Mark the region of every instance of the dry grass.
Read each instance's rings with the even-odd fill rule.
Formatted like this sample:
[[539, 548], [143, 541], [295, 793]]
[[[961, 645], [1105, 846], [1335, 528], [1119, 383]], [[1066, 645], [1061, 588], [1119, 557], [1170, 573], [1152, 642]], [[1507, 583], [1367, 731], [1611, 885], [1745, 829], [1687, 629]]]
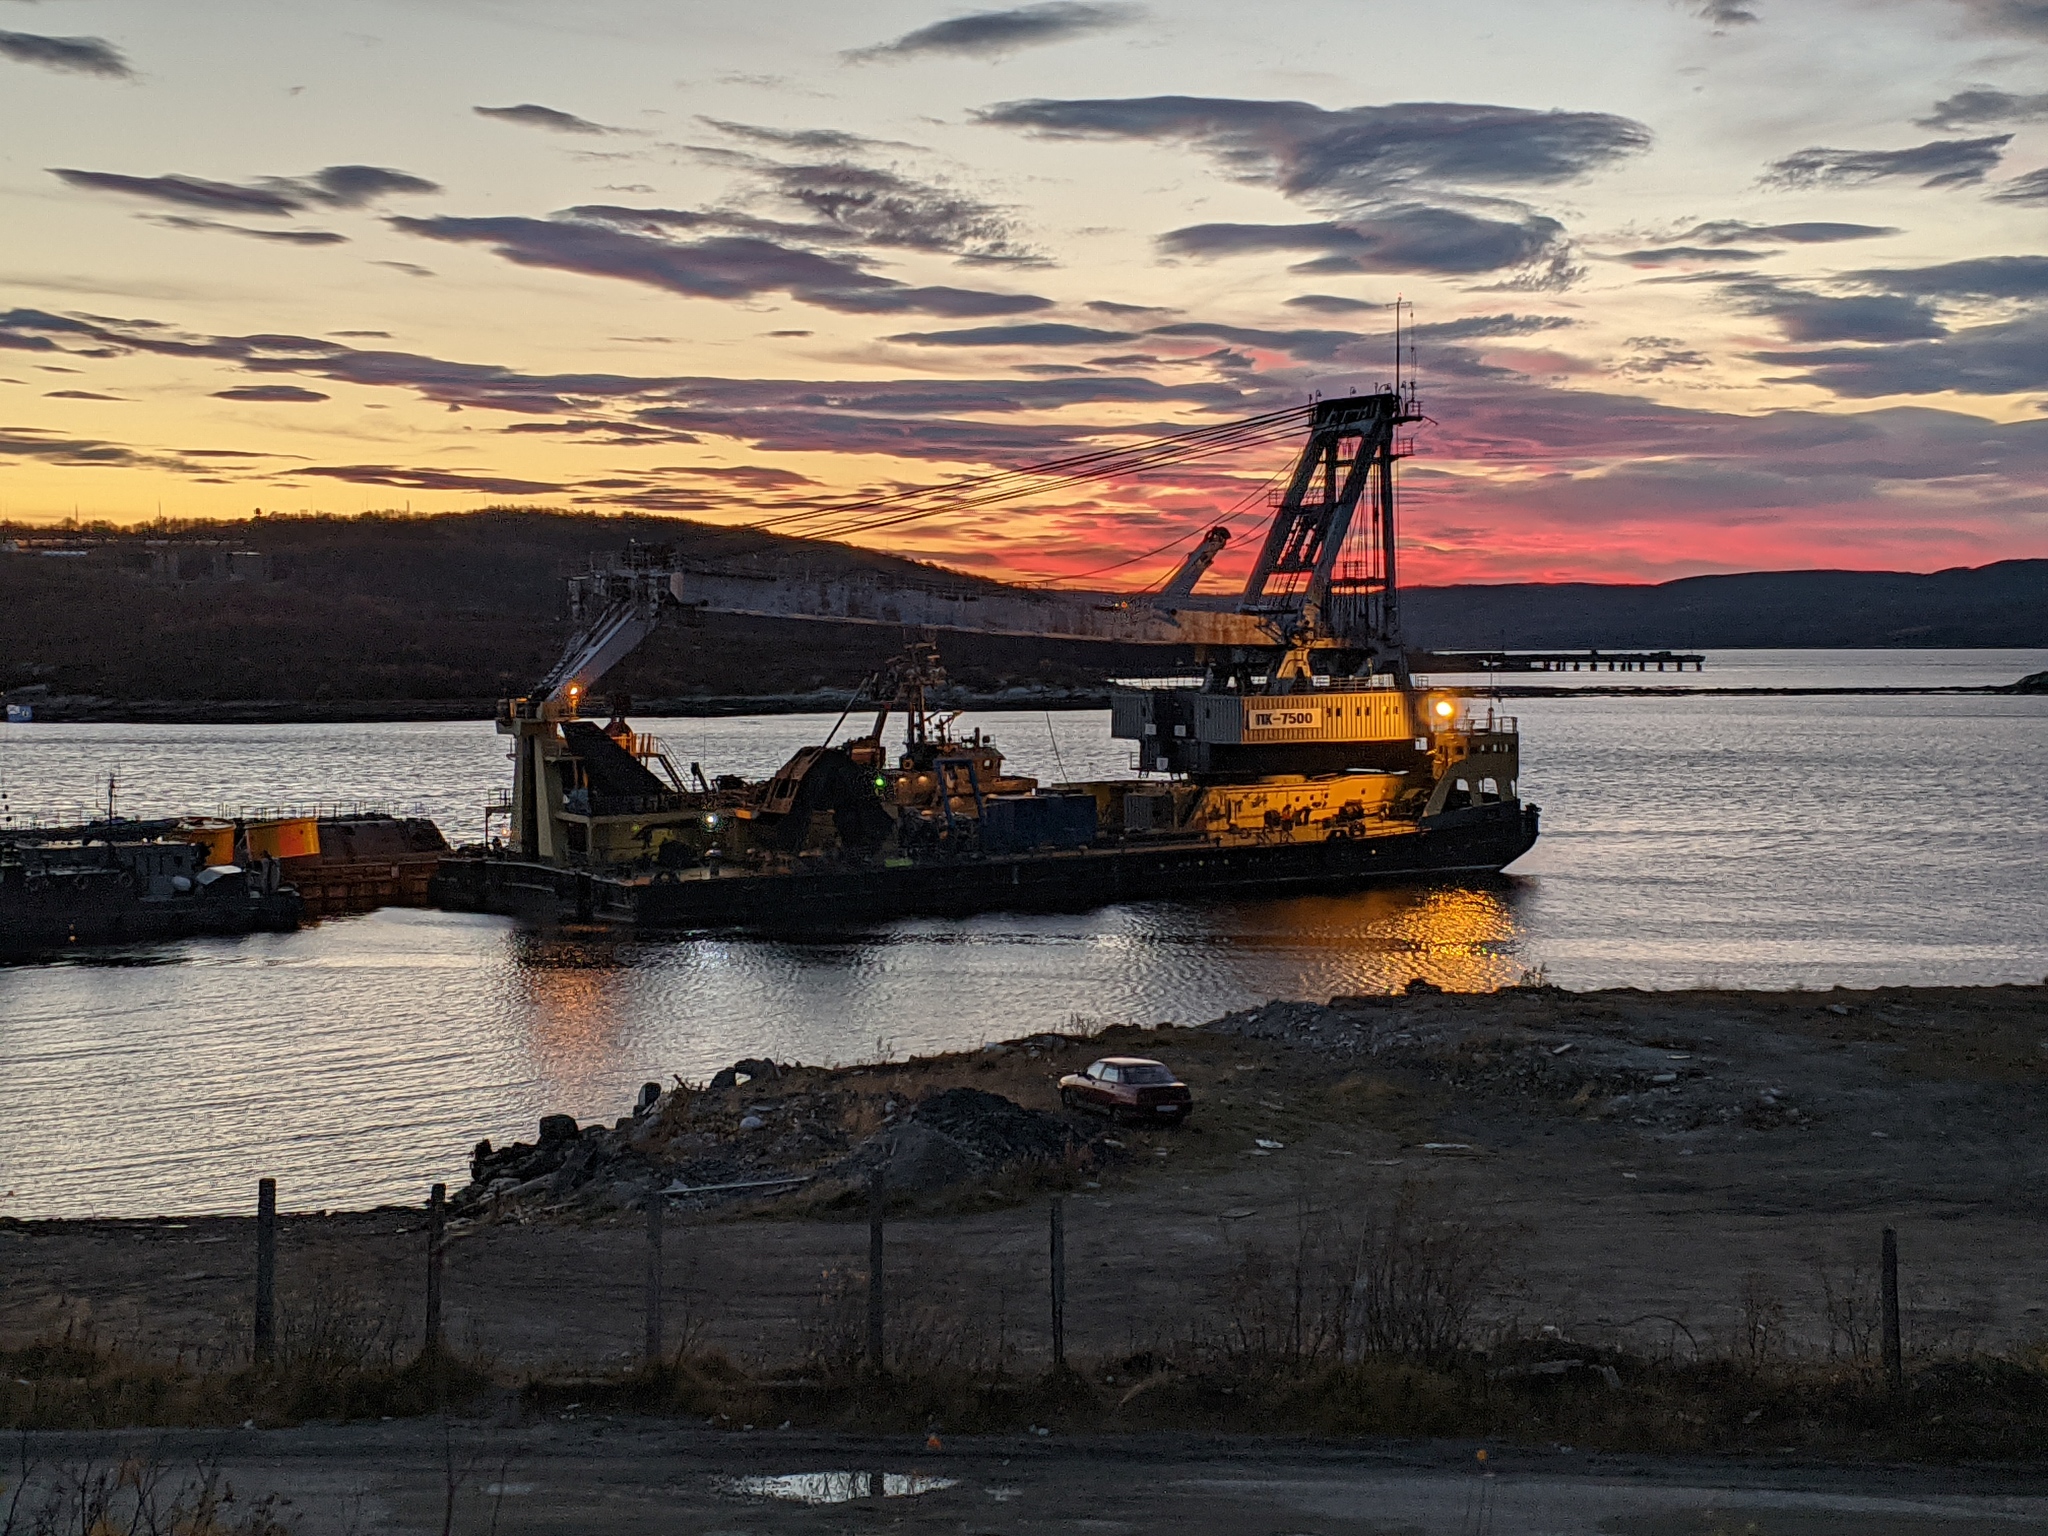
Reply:
[[1047, 1427], [1069, 1432], [1176, 1430], [1333, 1436], [1447, 1436], [1637, 1452], [1716, 1453], [1787, 1449], [1828, 1456], [1894, 1456], [1942, 1461], [2033, 1458], [2048, 1452], [2048, 1350], [1916, 1358], [1903, 1395], [1890, 1394], [1871, 1355], [1866, 1274], [1823, 1268], [1815, 1276], [1837, 1335], [1826, 1356], [1801, 1357], [1789, 1346], [1785, 1302], [1757, 1276], [1745, 1276], [1734, 1297], [1734, 1325], [1708, 1342], [1667, 1318], [1669, 1346], [1657, 1354], [1520, 1331], [1513, 1323], [1515, 1231], [1464, 1220], [1455, 1189], [1414, 1183], [1379, 1201], [1303, 1205], [1292, 1241], [1278, 1250], [1246, 1244], [1213, 1294], [1192, 1300], [1186, 1325], [1144, 1347], [1054, 1370], [1020, 1370], [1015, 1342], [1020, 1305], [1036, 1310], [1037, 1296], [1008, 1296], [966, 1271], [925, 1264], [906, 1285], [892, 1272], [885, 1371], [865, 1366], [865, 1275], [855, 1269], [824, 1274], [793, 1358], [742, 1362], [720, 1353], [684, 1353], [653, 1371], [525, 1384], [531, 1409], [673, 1413], [724, 1428], [796, 1424], [852, 1430], [973, 1433]]
[[[1778, 1362], [1761, 1371], [1724, 1359], [1672, 1362], [1541, 1338], [1499, 1340], [1493, 1349], [1432, 1366], [1385, 1355], [1279, 1366], [1153, 1349], [1042, 1372], [1016, 1373], [954, 1361], [868, 1374], [809, 1375], [794, 1367], [765, 1372], [716, 1353], [678, 1358], [658, 1369], [602, 1379], [534, 1380], [522, 1394], [531, 1410], [672, 1414], [722, 1428], [799, 1426], [871, 1432], [996, 1433], [1047, 1427], [1071, 1434], [1165, 1430], [1264, 1435], [1446, 1437], [1636, 1453], [1707, 1454], [1794, 1451], [1818, 1456], [1903, 1458], [1936, 1462], [2025, 1461], [2048, 1455], [2048, 1373], [2039, 1361], [1982, 1356], [1920, 1365], [1902, 1396], [1889, 1394], [1878, 1372], [1851, 1366]], [[1570, 1366], [1554, 1374], [1513, 1372], [1545, 1364]]]
[[489, 1368], [446, 1352], [401, 1358], [382, 1341], [341, 1333], [342, 1324], [315, 1323], [282, 1332], [277, 1358], [265, 1367], [246, 1361], [212, 1366], [142, 1360], [100, 1343], [89, 1328], [73, 1328], [17, 1348], [0, 1350], [0, 1428], [20, 1430], [96, 1430], [148, 1426], [241, 1424], [252, 1421], [266, 1427], [322, 1419], [406, 1418], [472, 1402], [493, 1384]]
[[[528, 1379], [520, 1395], [529, 1412], [668, 1414], [715, 1427], [801, 1426], [887, 1433], [1118, 1432], [1165, 1429], [1228, 1433], [1471, 1438], [1641, 1453], [1798, 1453], [1953, 1462], [2036, 1459], [2048, 1453], [2048, 1350], [1915, 1360], [1903, 1395], [1889, 1393], [1873, 1361], [1793, 1358], [1761, 1322], [1746, 1353], [1649, 1355], [1542, 1334], [1482, 1333], [1454, 1264], [1461, 1239], [1406, 1237], [1383, 1225], [1389, 1240], [1366, 1265], [1419, 1299], [1411, 1314], [1338, 1333], [1338, 1299], [1315, 1264], [1303, 1266], [1299, 1322], [1292, 1254], [1246, 1263], [1183, 1338], [1057, 1370], [1021, 1370], [999, 1306], [965, 1307], [963, 1294], [923, 1289], [891, 1308], [889, 1369], [876, 1375], [863, 1366], [862, 1276], [826, 1276], [813, 1318], [791, 1359], [740, 1361], [718, 1351], [684, 1350], [654, 1370]], [[139, 1365], [77, 1339], [58, 1339], [0, 1355], [0, 1421], [13, 1428], [66, 1429], [421, 1416], [489, 1391], [493, 1378], [471, 1364], [413, 1361], [402, 1366], [200, 1373]], [[133, 1467], [66, 1472], [66, 1510], [141, 1496]], [[228, 1524], [215, 1513], [155, 1526], [124, 1517], [108, 1528], [270, 1536], [278, 1529], [244, 1509]], [[201, 1508], [206, 1482], [153, 1469], [145, 1483], [160, 1510]], [[0, 1536], [95, 1528], [91, 1522], [50, 1525], [33, 1509], [8, 1528], [0, 1505]], [[1759, 1294], [1751, 1310], [1768, 1316], [1772, 1302]]]
[[238, 1506], [233, 1489], [215, 1464], [205, 1462], [191, 1468], [174, 1468], [156, 1457], [127, 1454], [110, 1461], [102, 1458], [44, 1466], [35, 1461], [27, 1437], [22, 1436], [12, 1477], [0, 1477], [0, 1536], [250, 1536], [288, 1536], [289, 1527], [279, 1520], [274, 1495]]

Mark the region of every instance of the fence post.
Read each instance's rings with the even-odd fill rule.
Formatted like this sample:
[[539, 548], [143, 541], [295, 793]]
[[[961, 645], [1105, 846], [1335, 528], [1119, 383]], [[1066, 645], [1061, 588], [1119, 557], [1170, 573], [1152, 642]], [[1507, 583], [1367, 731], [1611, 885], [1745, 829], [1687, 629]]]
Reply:
[[275, 1354], [275, 1250], [276, 1228], [276, 1180], [262, 1177], [259, 1181], [259, 1191], [256, 1233], [256, 1291], [253, 1350], [257, 1365], [270, 1365]]
[[1888, 1388], [1895, 1393], [1902, 1390], [1904, 1383], [1898, 1283], [1898, 1257], [1896, 1231], [1887, 1226], [1882, 1236], [1881, 1302], [1882, 1314], [1882, 1359]]
[[446, 1184], [436, 1183], [431, 1188], [428, 1212], [428, 1259], [426, 1296], [425, 1353], [437, 1356], [442, 1352], [442, 1285]]
[[645, 1332], [646, 1365], [650, 1371], [658, 1368], [663, 1358], [663, 1258], [665, 1197], [658, 1177], [649, 1193], [646, 1217]]
[[884, 1369], [884, 1329], [885, 1307], [884, 1280], [884, 1226], [886, 1199], [886, 1176], [884, 1168], [878, 1167], [870, 1173], [868, 1188], [869, 1212], [869, 1258], [867, 1344], [868, 1363], [871, 1371], [879, 1375]]
[[1056, 1370], [1065, 1366], [1064, 1328], [1065, 1285], [1064, 1199], [1055, 1195], [1050, 1201], [1050, 1293], [1053, 1363]]

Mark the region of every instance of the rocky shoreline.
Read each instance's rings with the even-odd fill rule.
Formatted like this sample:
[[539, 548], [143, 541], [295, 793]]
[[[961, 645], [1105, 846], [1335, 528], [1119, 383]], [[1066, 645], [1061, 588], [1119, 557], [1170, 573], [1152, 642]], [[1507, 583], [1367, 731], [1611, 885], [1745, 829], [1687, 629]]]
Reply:
[[[720, 1072], [699, 1089], [682, 1082], [644, 1084], [633, 1112], [608, 1127], [553, 1113], [540, 1119], [536, 1140], [499, 1147], [481, 1140], [471, 1154], [471, 1182], [451, 1197], [455, 1216], [606, 1213], [641, 1207], [658, 1188], [679, 1208], [702, 1209], [801, 1195], [812, 1208], [851, 1198], [879, 1169], [893, 1194], [923, 1195], [1021, 1170], [1029, 1177], [1068, 1181], [1101, 1171], [1122, 1149], [1100, 1120], [1027, 1108], [1001, 1094], [966, 1086], [945, 1087], [917, 1099], [859, 1068], [831, 1070], [750, 1058]], [[1026, 1041], [985, 1050], [988, 1061], [1017, 1050], [1036, 1061], [1042, 1042]]]

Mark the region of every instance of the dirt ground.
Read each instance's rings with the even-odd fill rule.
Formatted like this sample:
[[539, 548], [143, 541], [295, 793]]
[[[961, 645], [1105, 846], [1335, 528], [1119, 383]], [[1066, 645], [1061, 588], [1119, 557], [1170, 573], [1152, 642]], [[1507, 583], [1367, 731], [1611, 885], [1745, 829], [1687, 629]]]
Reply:
[[[1290, 1252], [1304, 1228], [1389, 1199], [1406, 1181], [1425, 1181], [1432, 1209], [1489, 1225], [1509, 1281], [1494, 1305], [1523, 1328], [1641, 1349], [1725, 1350], [1762, 1304], [1798, 1349], [1841, 1344], [1824, 1297], [1870, 1295], [1883, 1227], [1898, 1229], [1908, 1350], [2012, 1345], [2048, 1331], [2048, 989], [2006, 987], [1811, 993], [1515, 991], [1276, 1004], [1199, 1028], [1022, 1042], [997, 1050], [832, 1075], [843, 1086], [908, 1102], [937, 1087], [971, 1085], [1054, 1110], [1057, 1076], [1113, 1051], [1159, 1056], [1193, 1085], [1198, 1107], [1185, 1129], [1117, 1131], [1125, 1157], [1066, 1196], [1069, 1353], [1106, 1358], [1185, 1333], [1250, 1246]], [[0, 1223], [0, 1344], [90, 1322], [99, 1340], [144, 1355], [213, 1365], [244, 1353], [253, 1291], [253, 1224], [243, 1219]], [[456, 1222], [445, 1283], [449, 1342], [510, 1372], [598, 1370], [629, 1361], [641, 1346], [644, 1245], [642, 1218], [524, 1208]], [[862, 1211], [805, 1192], [783, 1200], [677, 1212], [668, 1219], [668, 1339], [721, 1346], [743, 1360], [789, 1361], [837, 1317], [833, 1298], [865, 1271], [868, 1233]], [[903, 1328], [972, 1327], [1030, 1369], [1048, 1358], [1046, 1193], [1001, 1180], [915, 1201], [888, 1222], [887, 1274]], [[344, 1313], [404, 1354], [418, 1347], [426, 1262], [423, 1212], [391, 1209], [281, 1221], [279, 1287], [287, 1329]], [[807, 1089], [795, 1081], [741, 1096], [752, 1106]]]
[[229, 1517], [273, 1496], [272, 1514], [296, 1536], [363, 1536], [432, 1531], [507, 1536], [699, 1536], [777, 1533], [948, 1532], [977, 1536], [1178, 1531], [1190, 1536], [1405, 1536], [1541, 1532], [1548, 1536], [2029, 1536], [2048, 1531], [2048, 1501], [2037, 1476], [1973, 1469], [1967, 1473], [1587, 1456], [1562, 1446], [1520, 1451], [1494, 1447], [1482, 1464], [1473, 1445], [1392, 1443], [1347, 1448], [1167, 1435], [1057, 1439], [994, 1437], [949, 1441], [934, 1451], [908, 1436], [892, 1440], [770, 1431], [721, 1433], [640, 1420], [566, 1414], [547, 1421], [380, 1425], [157, 1435], [32, 1435], [22, 1447], [35, 1462], [27, 1508], [67, 1469], [161, 1465], [165, 1497], [209, 1460], [237, 1495]]

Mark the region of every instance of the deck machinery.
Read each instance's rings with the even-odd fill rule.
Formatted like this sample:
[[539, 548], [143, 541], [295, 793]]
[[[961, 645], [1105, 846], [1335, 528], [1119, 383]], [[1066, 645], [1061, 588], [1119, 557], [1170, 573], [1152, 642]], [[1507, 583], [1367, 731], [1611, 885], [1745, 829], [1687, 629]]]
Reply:
[[[1157, 591], [1139, 595], [920, 584], [869, 572], [819, 577], [690, 563], [664, 548], [639, 547], [571, 582], [578, 630], [557, 666], [532, 694], [503, 704], [497, 728], [512, 739], [515, 780], [502, 839], [490, 855], [444, 863], [443, 898], [454, 905], [545, 909], [654, 924], [748, 923], [828, 910], [838, 916], [1089, 902], [1114, 897], [1341, 886], [1391, 875], [1499, 870], [1534, 843], [1538, 811], [1520, 802], [1517, 722], [1415, 684], [1400, 630], [1394, 466], [1409, 451], [1400, 429], [1420, 419], [1412, 390], [1398, 388], [1318, 402], [1303, 412], [1306, 437], [1241, 590], [1197, 590], [1231, 536], [1215, 526]], [[956, 742], [923, 703], [941, 672], [927, 643], [868, 685], [884, 707], [871, 732], [844, 747], [808, 746], [766, 783], [682, 781], [659, 744], [615, 717], [603, 728], [580, 717], [601, 677], [674, 609], [1161, 647], [1198, 658], [1199, 685], [1119, 688], [1112, 697], [1111, 734], [1131, 742], [1136, 779], [1039, 786], [1004, 771], [1000, 753], [982, 737]], [[903, 751], [893, 759], [881, 736], [892, 706], [908, 726]]]

